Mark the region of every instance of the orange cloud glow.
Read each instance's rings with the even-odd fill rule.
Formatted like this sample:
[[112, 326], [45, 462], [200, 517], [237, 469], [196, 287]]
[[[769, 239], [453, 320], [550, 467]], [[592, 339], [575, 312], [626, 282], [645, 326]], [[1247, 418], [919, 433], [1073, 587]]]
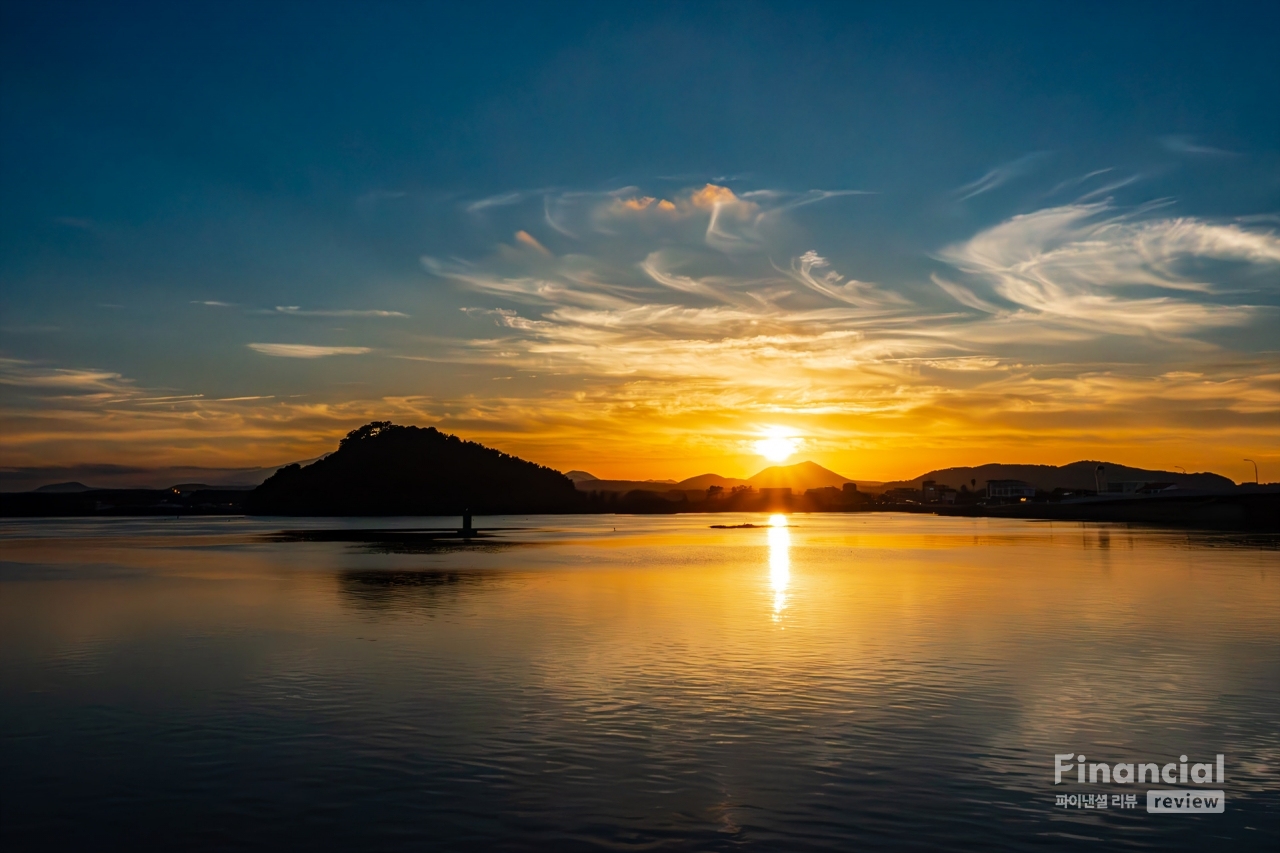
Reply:
[[660, 200], [658, 194], [565, 193], [544, 198], [537, 215], [573, 248], [555, 257], [523, 227], [490, 255], [421, 259], [434, 288], [457, 297], [445, 333], [415, 334], [420, 311], [271, 312], [279, 322], [365, 322], [358, 334], [332, 329], [338, 343], [237, 343], [253, 369], [287, 369], [277, 387], [258, 386], [248, 370], [233, 393], [214, 394], [199, 386], [148, 388], [117, 370], [0, 360], [0, 383], [9, 401], [0, 413], [0, 445], [8, 465], [117, 459], [169, 464], [254, 465], [312, 457], [332, 449], [347, 430], [374, 418], [437, 426], [549, 465], [618, 478], [686, 477], [711, 471], [741, 477], [762, 468], [760, 441], [778, 439], [765, 456], [791, 450], [850, 477], [882, 480], [915, 476], [932, 468], [995, 461], [1061, 463], [1092, 457], [1155, 468], [1214, 470], [1243, 480], [1248, 456], [1270, 471], [1280, 465], [1280, 362], [1264, 341], [1280, 263], [1280, 236], [1237, 223], [1118, 212], [1105, 203], [1062, 205], [1013, 216], [936, 250], [931, 271], [887, 282], [865, 272], [856, 254], [819, 249], [788, 216], [795, 207], [836, 197], [840, 192], [742, 192], [707, 183]]

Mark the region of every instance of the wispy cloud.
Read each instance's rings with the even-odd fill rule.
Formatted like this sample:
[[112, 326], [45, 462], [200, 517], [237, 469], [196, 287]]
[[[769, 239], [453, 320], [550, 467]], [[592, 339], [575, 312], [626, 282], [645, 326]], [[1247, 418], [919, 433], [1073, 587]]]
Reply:
[[890, 291], [879, 291], [870, 283], [849, 279], [830, 268], [829, 262], [815, 251], [811, 250], [792, 260], [789, 273], [792, 279], [831, 299], [869, 310], [882, 310], [888, 308], [899, 308], [907, 302], [904, 298]]
[[470, 214], [480, 213], [492, 208], [505, 207], [519, 204], [529, 198], [535, 198], [548, 191], [541, 189], [536, 190], [524, 190], [502, 193], [489, 196], [473, 201], [465, 205], [465, 210]]
[[547, 257], [552, 255], [539, 241], [525, 230], [518, 230], [515, 235], [515, 239], [521, 244]]
[[1080, 196], [1076, 199], [1076, 204], [1081, 204], [1099, 198], [1107, 197], [1111, 193], [1126, 186], [1133, 184], [1142, 179], [1142, 175], [1139, 174], [1126, 177], [1109, 183], [1085, 193]]
[[[1273, 354], [1231, 351], [1232, 341], [1261, 336], [1275, 319], [1280, 248], [1271, 219], [1216, 221], [1172, 215], [1169, 201], [1122, 209], [1101, 197], [1129, 178], [1104, 168], [1060, 184], [1053, 190], [1077, 201], [1024, 212], [981, 227], [895, 274], [830, 225], [810, 235], [804, 225], [849, 191], [802, 192], [716, 183], [506, 194], [483, 200], [474, 217], [446, 202], [463, 223], [488, 250], [421, 257], [422, 268], [467, 297], [435, 334], [388, 335], [375, 351], [390, 358], [354, 391], [293, 395], [276, 387], [245, 385], [242, 396], [201, 397], [202, 388], [142, 388], [112, 370], [67, 369], [23, 362], [0, 363], [0, 384], [17, 403], [1, 411], [0, 445], [12, 455], [59, 439], [68, 447], [182, 446], [263, 461], [314, 456], [362, 420], [391, 418], [438, 424], [548, 463], [580, 467], [582, 453], [632, 468], [657, 435], [690, 458], [720, 459], [761, 423], [785, 423], [828, 452], [908, 459], [923, 442], [960, 447], [1087, 447], [1102, 434], [1143, 447], [1230, 433], [1230, 442], [1256, 442], [1280, 429], [1280, 373]], [[254, 353], [304, 361], [375, 352], [370, 347], [254, 342]], [[282, 305], [251, 313], [256, 323], [264, 316], [406, 318], [399, 311]], [[450, 396], [430, 381], [453, 364], [486, 382]], [[1033, 166], [1015, 162], [956, 193], [973, 198]], [[443, 397], [404, 395], [406, 376], [412, 387], [434, 387]], [[534, 235], [556, 237], [554, 254]], [[417, 320], [396, 328], [421, 332]]]
[[1029, 173], [1047, 156], [1048, 152], [1034, 152], [1007, 163], [995, 167], [976, 180], [957, 188], [954, 192], [959, 201], [963, 202], [996, 189], [1017, 178]]
[[[1269, 232], [1248, 230], [1234, 224], [1216, 224], [1188, 218], [1136, 221], [1103, 203], [1060, 206], [1015, 217], [943, 250], [939, 256], [987, 287], [999, 298], [1050, 321], [1078, 324], [1101, 333], [1137, 333], [1186, 334], [1210, 327], [1243, 324], [1253, 312], [1249, 305], [1208, 299], [1221, 289], [1191, 274], [1195, 271], [1185, 262], [1210, 260], [1272, 266], [1280, 262], [1280, 238]], [[947, 290], [962, 303], [960, 291]]]
[[968, 288], [945, 279], [935, 274], [931, 274], [930, 278], [938, 287], [962, 305], [981, 311], [992, 314], [1000, 313], [1001, 309], [997, 306], [979, 297]]
[[1045, 194], [1047, 197], [1056, 195], [1061, 192], [1070, 188], [1079, 186], [1086, 183], [1094, 178], [1114, 171], [1114, 167], [1106, 167], [1108, 168], [1097, 169], [1081, 175], [1061, 181]]
[[[1280, 392], [1256, 362], [1215, 370], [1235, 384], [1201, 390], [1192, 377], [1157, 378], [1171, 364], [1200, 364], [1218, 350], [1197, 336], [1258, 321], [1256, 288], [1273, 286], [1252, 272], [1272, 268], [1280, 254], [1274, 234], [1257, 228], [1167, 216], [1159, 203], [1122, 212], [1108, 202], [1078, 203], [1037, 210], [992, 225], [936, 254], [953, 271], [930, 276], [937, 299], [912, 300], [899, 286], [874, 284], [840, 269], [817, 248], [774, 256], [795, 224], [772, 231], [760, 222], [765, 211], [778, 211], [787, 196], [771, 189], [740, 193], [700, 188], [662, 195], [633, 188], [612, 194], [580, 195], [556, 208], [581, 241], [572, 257], [551, 259], [532, 253], [450, 260], [423, 258], [424, 267], [499, 305], [467, 314], [494, 322], [494, 334], [445, 344], [416, 358], [491, 367], [495, 375], [554, 376], [582, 385], [584, 397], [510, 396], [492, 406], [469, 402], [477, 429], [518, 411], [530, 418], [603, 426], [615, 417], [659, 418], [667, 430], [682, 430], [678, 424], [783, 415], [857, 431], [874, 417], [880, 442], [896, 429], [919, 435], [921, 419], [937, 419], [968, 435], [990, 435], [992, 417], [1071, 441], [1062, 424], [1079, 430], [1076, 411], [1121, 430], [1136, 400], [1150, 412], [1252, 411], [1280, 419]], [[729, 221], [751, 242], [750, 250], [726, 252], [705, 234], [714, 213], [742, 205]], [[1100, 170], [1071, 183], [1077, 187], [1111, 171]], [[1121, 361], [1098, 361], [1099, 350], [1120, 355]], [[930, 306], [941, 299], [955, 308]]]
[[124, 393], [135, 393], [131, 383], [127, 382], [120, 373], [103, 370], [48, 367], [25, 360], [0, 358], [0, 384], [31, 388], [52, 389], [64, 392], [99, 393], [119, 394]]
[[369, 309], [304, 309], [299, 306], [276, 306], [275, 310], [277, 313], [303, 317], [359, 317], [382, 318], [408, 318], [408, 314], [397, 311]]
[[1237, 152], [1205, 145], [1196, 144], [1193, 137], [1184, 135], [1168, 135], [1159, 138], [1159, 142], [1166, 149], [1174, 153], [1196, 156], [1221, 157], [1231, 157], [1238, 156]]
[[248, 343], [249, 348], [264, 355], [287, 358], [313, 359], [337, 355], [358, 355], [365, 354], [371, 351], [369, 347], [349, 346], [327, 346], [300, 344], [262, 343]]

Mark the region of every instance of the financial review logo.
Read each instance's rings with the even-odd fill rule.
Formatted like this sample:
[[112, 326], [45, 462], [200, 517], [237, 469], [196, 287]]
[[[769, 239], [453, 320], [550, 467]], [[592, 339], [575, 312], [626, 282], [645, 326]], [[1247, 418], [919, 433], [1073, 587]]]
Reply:
[[[1180, 755], [1177, 762], [1088, 762], [1083, 754], [1063, 753], [1054, 755], [1054, 785], [1069, 783], [1096, 785], [1223, 785], [1225, 780], [1225, 755], [1217, 754], [1214, 762], [1190, 762], [1186, 754]], [[1223, 813], [1225, 806], [1225, 792], [1220, 789], [1195, 788], [1149, 789], [1146, 793], [1147, 813]], [[1055, 805], [1065, 808], [1103, 809], [1110, 807], [1135, 809], [1138, 799], [1136, 794], [1104, 793], [1057, 794]]]

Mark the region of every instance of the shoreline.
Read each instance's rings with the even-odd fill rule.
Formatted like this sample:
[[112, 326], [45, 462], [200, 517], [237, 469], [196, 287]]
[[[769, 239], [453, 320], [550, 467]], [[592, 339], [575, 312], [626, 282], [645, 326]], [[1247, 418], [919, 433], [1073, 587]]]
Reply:
[[[1151, 524], [1182, 528], [1250, 532], [1280, 532], [1280, 489], [1265, 489], [1223, 494], [1171, 495], [1082, 502], [1028, 502], [1024, 503], [952, 505], [878, 502], [849, 507], [805, 505], [803, 500], [764, 502], [713, 507], [672, 502], [624, 509], [593, 506], [566, 508], [562, 511], [530, 513], [514, 506], [499, 512], [478, 512], [474, 515], [647, 515], [759, 513], [778, 512], [794, 513], [853, 514], [891, 512], [954, 517]], [[245, 512], [244, 501], [249, 492], [195, 492], [179, 504], [170, 492], [151, 490], [103, 490], [69, 495], [26, 493], [0, 494], [0, 518], [145, 517], [325, 517], [331, 514], [278, 515]], [[426, 513], [418, 512], [347, 514], [343, 517], [447, 517], [461, 513], [443, 511]]]

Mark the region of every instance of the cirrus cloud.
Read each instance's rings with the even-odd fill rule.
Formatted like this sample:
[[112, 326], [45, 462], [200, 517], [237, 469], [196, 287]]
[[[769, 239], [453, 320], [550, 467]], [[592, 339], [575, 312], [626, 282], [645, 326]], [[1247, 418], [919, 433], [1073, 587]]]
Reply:
[[[1060, 206], [1010, 218], [938, 253], [938, 257], [970, 277], [974, 290], [936, 277], [934, 282], [964, 306], [986, 311], [999, 310], [993, 302], [1002, 301], [1008, 310], [1025, 310], [1051, 322], [1081, 325], [1101, 333], [1124, 334], [1143, 333], [1181, 335], [1212, 327], [1244, 324], [1254, 313], [1254, 307], [1240, 298], [1241, 292], [1223, 287], [1204, 275], [1205, 261], [1270, 267], [1280, 264], [1280, 239], [1272, 232], [1246, 229], [1234, 224], [1218, 224], [1188, 217], [1142, 220], [1117, 212], [1106, 202]], [[974, 291], [980, 288], [989, 292], [988, 299]]]
[[276, 357], [307, 359], [313, 359], [337, 355], [357, 355], [366, 354], [371, 351], [369, 347], [355, 346], [327, 346], [300, 344], [262, 343], [248, 343], [248, 348], [265, 355]]

